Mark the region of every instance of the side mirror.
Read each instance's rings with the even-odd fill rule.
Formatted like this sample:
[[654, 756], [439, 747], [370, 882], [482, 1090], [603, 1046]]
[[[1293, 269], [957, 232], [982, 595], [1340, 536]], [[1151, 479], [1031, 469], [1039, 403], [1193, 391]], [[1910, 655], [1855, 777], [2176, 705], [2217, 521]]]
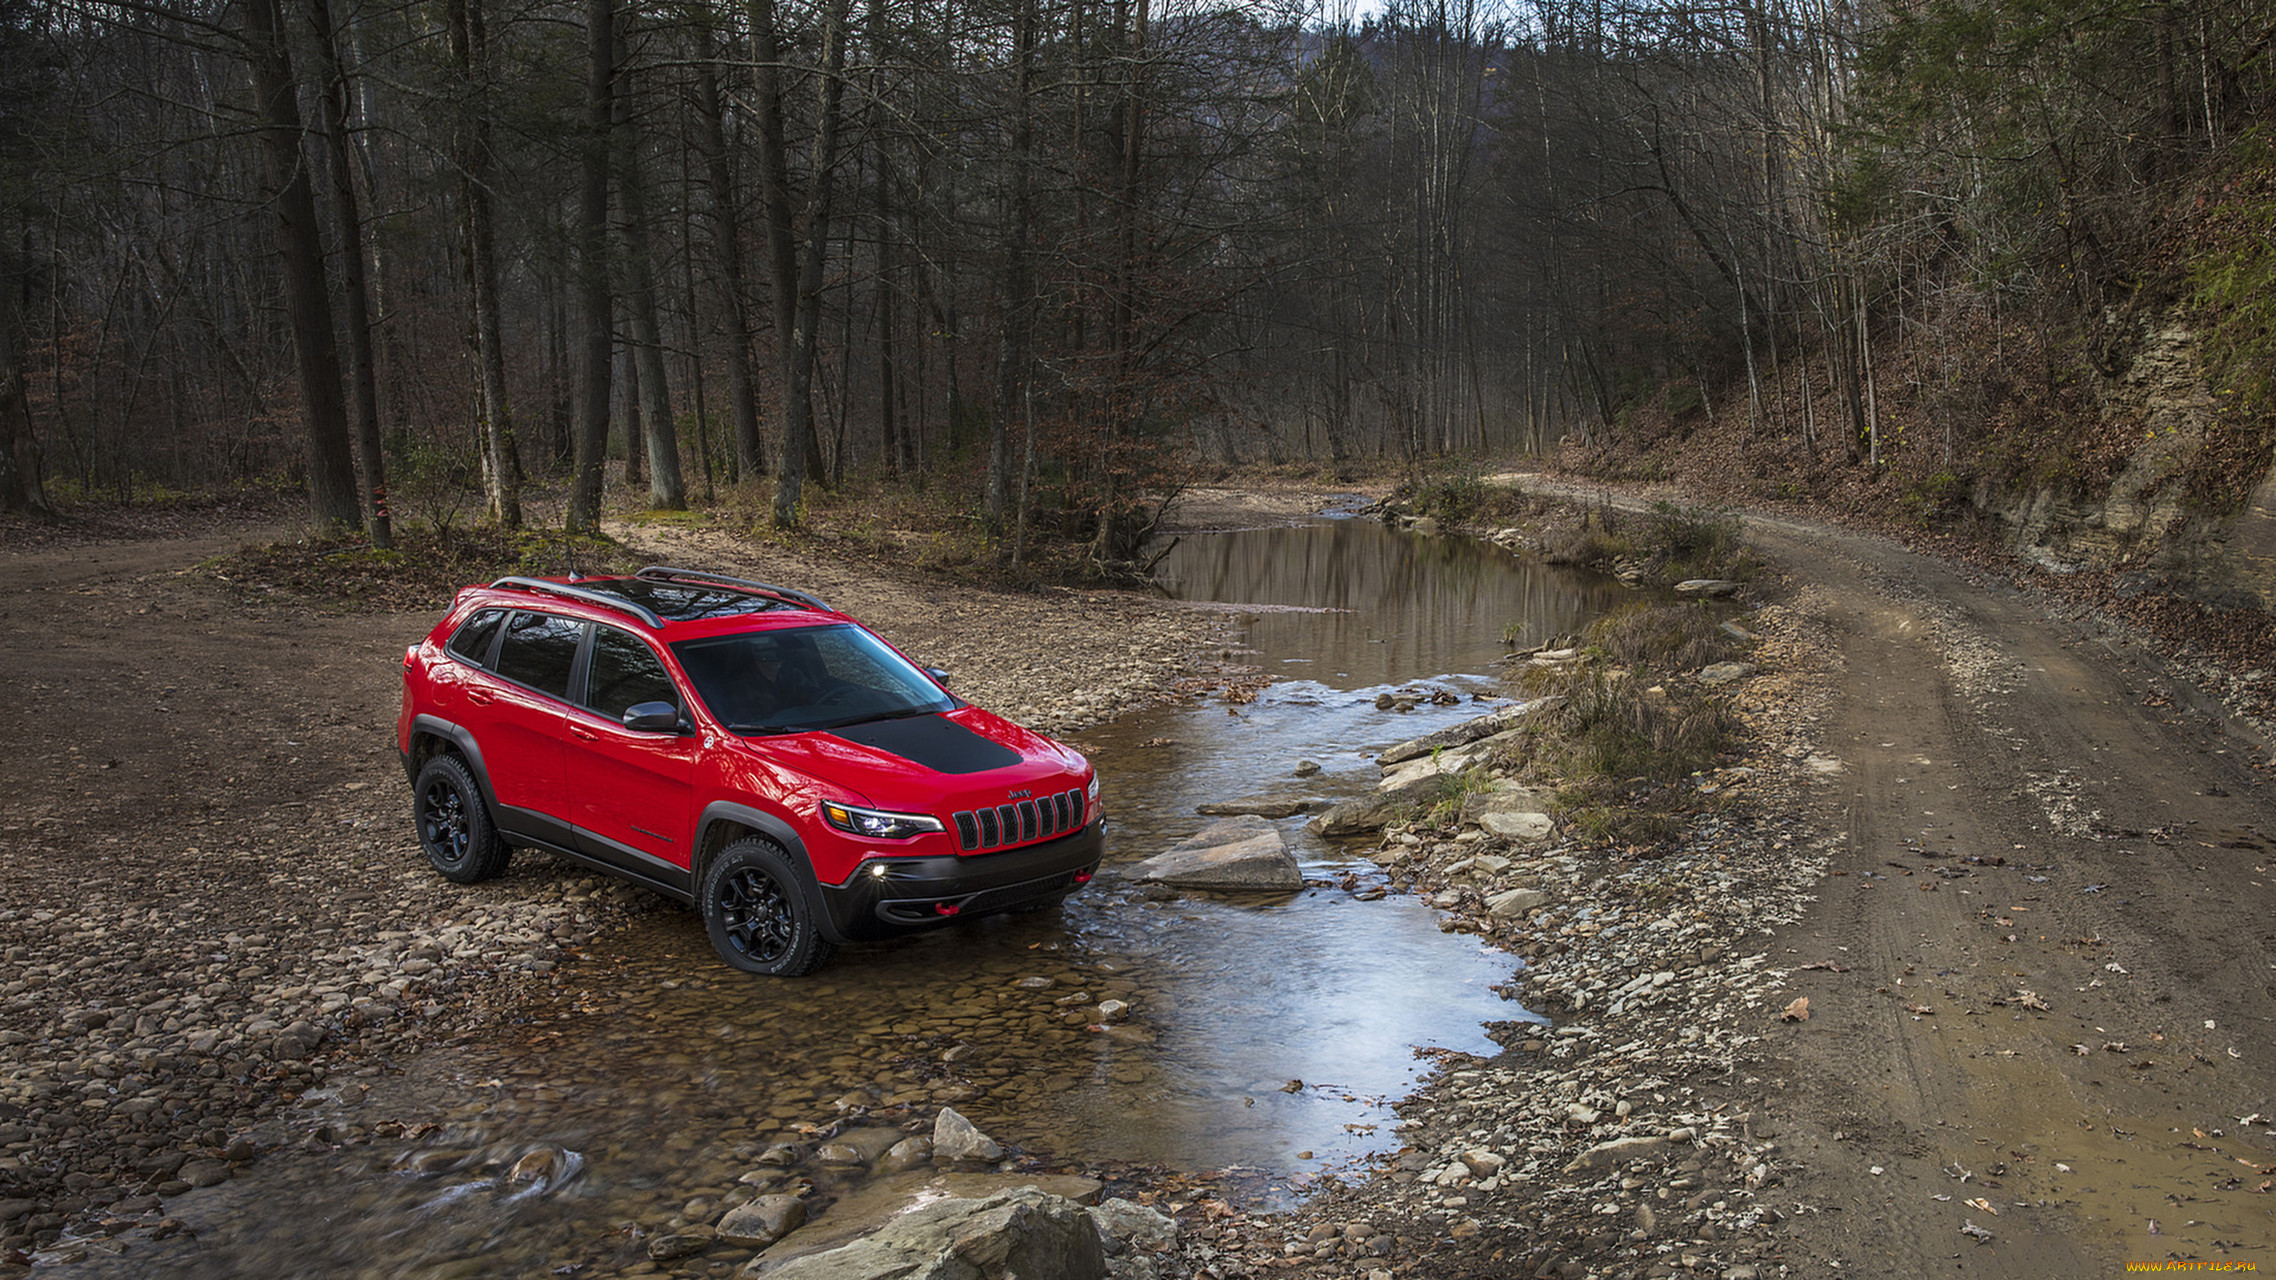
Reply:
[[640, 732], [677, 732], [681, 726], [679, 709], [670, 703], [659, 701], [652, 701], [633, 705], [625, 711], [622, 720], [627, 729]]
[[950, 683], [950, 675], [946, 670], [936, 667], [927, 666], [921, 669], [928, 675], [945, 687]]

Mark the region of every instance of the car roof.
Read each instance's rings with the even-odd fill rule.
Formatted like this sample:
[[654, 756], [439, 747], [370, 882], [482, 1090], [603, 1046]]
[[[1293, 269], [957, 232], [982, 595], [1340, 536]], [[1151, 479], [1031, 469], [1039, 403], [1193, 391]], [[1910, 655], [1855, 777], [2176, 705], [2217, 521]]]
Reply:
[[615, 612], [656, 631], [712, 633], [751, 629], [756, 622], [768, 629], [841, 620], [843, 616], [817, 597], [794, 589], [704, 571], [651, 565], [630, 576], [551, 578], [505, 577], [488, 584], [490, 590], [519, 592], [548, 598], [557, 603], [576, 602]]

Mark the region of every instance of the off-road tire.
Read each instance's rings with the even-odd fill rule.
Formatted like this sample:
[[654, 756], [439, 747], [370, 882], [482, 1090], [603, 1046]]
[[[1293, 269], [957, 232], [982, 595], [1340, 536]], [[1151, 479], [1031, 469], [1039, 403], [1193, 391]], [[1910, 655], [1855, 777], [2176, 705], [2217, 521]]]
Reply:
[[486, 807], [482, 793], [467, 765], [456, 755], [445, 753], [432, 757], [420, 770], [413, 787], [414, 822], [421, 848], [434, 868], [447, 879], [463, 884], [471, 884], [494, 878], [505, 871], [512, 850], [499, 836]]
[[835, 947], [823, 938], [788, 854], [778, 845], [759, 837], [746, 837], [730, 844], [706, 867], [697, 901], [712, 943], [724, 961], [745, 972], [773, 977], [798, 977], [812, 972], [834, 955]]

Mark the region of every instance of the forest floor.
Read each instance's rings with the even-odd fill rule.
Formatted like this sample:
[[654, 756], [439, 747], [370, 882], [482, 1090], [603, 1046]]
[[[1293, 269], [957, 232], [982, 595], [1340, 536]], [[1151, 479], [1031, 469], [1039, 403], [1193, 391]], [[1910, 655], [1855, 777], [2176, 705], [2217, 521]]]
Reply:
[[[2170, 652], [2136, 642], [2100, 615], [1870, 536], [1773, 518], [1748, 522], [1812, 639], [1786, 659], [1819, 672], [1832, 694], [1820, 707], [1760, 698], [1756, 732], [1780, 760], [1806, 731], [1812, 767], [1779, 818], [1832, 838], [1830, 863], [1790, 879], [1795, 919], [1754, 932], [1777, 989], [1727, 1018], [1747, 1033], [1720, 1068], [1683, 1081], [1747, 1160], [1656, 1160], [1508, 1188], [1488, 1226], [1422, 1201], [1415, 1167], [1396, 1168], [1280, 1222], [1195, 1219], [1196, 1269], [1396, 1277], [1623, 1274], [2073, 1276], [2159, 1258], [2275, 1263], [2269, 1183], [2276, 1170], [2276, 901], [2268, 742], [2196, 688]], [[430, 626], [436, 609], [337, 611], [194, 567], [278, 531], [242, 514], [9, 540], [0, 550], [0, 681], [26, 730], [0, 741], [0, 950], [0, 1249], [20, 1248], [76, 1219], [144, 1217], [256, 1155], [238, 1137], [327, 1075], [354, 1077], [458, 1027], [504, 984], [560, 981], [558, 958], [647, 908], [529, 859], [493, 886], [447, 887], [404, 861], [401, 778], [390, 740], [400, 647]], [[954, 675], [980, 701], [1060, 730], [1112, 715], [1184, 683], [1223, 678], [1201, 655], [1219, 618], [1117, 591], [985, 592], [670, 527], [633, 531], [663, 558], [690, 557], [813, 588]], [[1195, 495], [1187, 527], [1315, 509], [1312, 491], [1251, 500], [1229, 490]], [[1440, 1080], [1414, 1102], [1418, 1131], [1467, 1141], [1465, 1086]], [[398, 917], [454, 940], [431, 958], [362, 945]], [[1315, 1224], [1380, 1219], [1391, 1257], [1340, 1249]], [[1515, 1049], [1500, 1064], [1521, 1089], [1533, 1065]], [[1804, 995], [1812, 1016], [1781, 1022], [1779, 1010]], [[1593, 1008], [1567, 1025], [1620, 1026]]]

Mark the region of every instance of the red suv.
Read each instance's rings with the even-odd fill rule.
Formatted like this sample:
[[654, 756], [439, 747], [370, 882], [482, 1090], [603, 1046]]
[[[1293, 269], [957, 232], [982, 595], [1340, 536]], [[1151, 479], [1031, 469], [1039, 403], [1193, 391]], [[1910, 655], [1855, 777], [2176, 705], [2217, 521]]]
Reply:
[[854, 620], [801, 591], [660, 565], [627, 577], [503, 580], [462, 590], [441, 624], [406, 653], [398, 738], [422, 850], [444, 877], [469, 884], [501, 874], [513, 846], [550, 849], [697, 906], [721, 957], [746, 972], [793, 977], [814, 970], [844, 941], [875, 939], [985, 913], [1052, 905], [1091, 879], [1101, 857], [1103, 823], [1094, 768], [1077, 752], [959, 699], [944, 686], [945, 673], [919, 667]]

